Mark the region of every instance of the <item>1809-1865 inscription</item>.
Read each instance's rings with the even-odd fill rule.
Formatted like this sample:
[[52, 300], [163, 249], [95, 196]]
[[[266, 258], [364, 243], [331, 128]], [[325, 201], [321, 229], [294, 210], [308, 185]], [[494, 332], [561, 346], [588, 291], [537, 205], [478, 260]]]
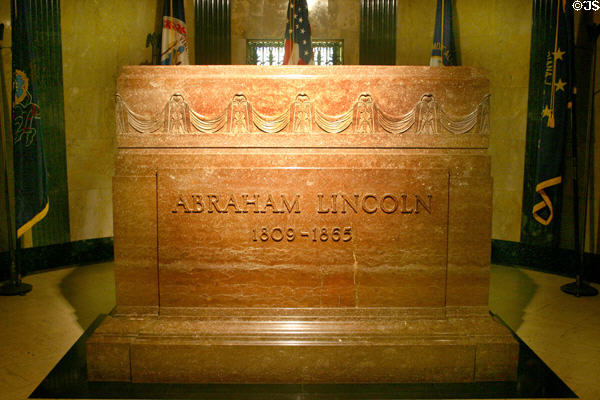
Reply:
[[[294, 166], [251, 169], [237, 167], [185, 168], [159, 170], [157, 176], [157, 225], [161, 307], [229, 307], [241, 304], [262, 307], [274, 304], [285, 307], [357, 307], [422, 307], [424, 295], [428, 306], [443, 306], [447, 262], [449, 182], [448, 171], [443, 169], [379, 168], [335, 168], [321, 169]], [[240, 285], [253, 288], [251, 302], [246, 291], [239, 292]], [[427, 282], [426, 289], [413, 283]], [[290, 291], [290, 281], [297, 285]]]
[[[446, 220], [448, 195], [446, 171], [435, 170], [421, 171], [406, 169], [369, 169], [358, 172], [351, 169], [332, 169], [321, 171], [308, 168], [285, 169], [275, 168], [251, 171], [237, 168], [218, 168], [206, 171], [187, 169], [162, 171], [158, 173], [159, 231], [169, 236], [178, 234], [184, 226], [188, 245], [195, 248], [226, 243], [235, 246], [240, 243], [253, 243], [257, 245], [281, 242], [303, 246], [318, 243], [335, 245], [366, 243], [370, 240], [411, 242], [416, 237], [440, 237], [441, 243], [446, 231], [434, 227]], [[180, 237], [181, 251], [187, 251]]]
[[[330, 214], [393, 214], [397, 213], [407, 215], [424, 213], [431, 214], [433, 194], [424, 195], [401, 193], [397, 194], [387, 193], [382, 194], [370, 193], [334, 193], [328, 194], [318, 193], [310, 198], [314, 201], [304, 202], [300, 193], [292, 195], [283, 193], [270, 192], [261, 194], [231, 194], [178, 194], [171, 213], [196, 214], [298, 214], [312, 212], [319, 215]], [[250, 240], [254, 242], [291, 242], [303, 239], [314, 242], [351, 242], [353, 237], [353, 227], [344, 225], [330, 226], [301, 226], [289, 225], [261, 226], [250, 229]], [[308, 203], [312, 205], [312, 211], [307, 207]]]

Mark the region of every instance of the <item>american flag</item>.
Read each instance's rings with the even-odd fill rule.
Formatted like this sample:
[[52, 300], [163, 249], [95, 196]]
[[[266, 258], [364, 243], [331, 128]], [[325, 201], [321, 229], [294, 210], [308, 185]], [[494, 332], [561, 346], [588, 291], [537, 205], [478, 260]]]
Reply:
[[304, 65], [312, 63], [313, 57], [313, 52], [311, 38], [311, 31], [308, 16], [307, 0], [289, 0], [287, 16], [287, 20], [285, 36], [285, 51], [283, 65], [294, 64]]

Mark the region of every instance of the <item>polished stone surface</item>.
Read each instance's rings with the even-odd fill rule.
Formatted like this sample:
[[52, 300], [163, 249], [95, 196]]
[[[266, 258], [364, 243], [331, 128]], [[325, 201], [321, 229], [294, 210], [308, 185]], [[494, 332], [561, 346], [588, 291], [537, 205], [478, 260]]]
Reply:
[[118, 80], [116, 110], [118, 151], [113, 184], [114, 202], [116, 309], [87, 342], [89, 379], [146, 382], [344, 383], [365, 382], [459, 382], [515, 379], [518, 347], [509, 331], [491, 319], [487, 312], [491, 233], [491, 177], [487, 146], [489, 139], [489, 89], [487, 79], [471, 68], [389, 67], [296, 67], [201, 66], [176, 68], [127, 66]]
[[554, 398], [559, 399], [578, 398], [533, 352], [527, 345], [520, 341], [519, 372], [515, 382], [430, 383], [378, 384], [221, 384], [184, 384], [180, 383], [162, 384], [111, 382], [92, 382], [87, 380], [85, 360], [85, 341], [105, 316], [101, 314], [33, 392], [29, 398], [121, 398], [136, 399], [140, 398], [155, 399], [169, 398], [220, 399], [242, 398], [247, 399], [321, 399], [328, 398], [351, 399], [459, 399], [476, 398], [480, 399], [493, 398]]

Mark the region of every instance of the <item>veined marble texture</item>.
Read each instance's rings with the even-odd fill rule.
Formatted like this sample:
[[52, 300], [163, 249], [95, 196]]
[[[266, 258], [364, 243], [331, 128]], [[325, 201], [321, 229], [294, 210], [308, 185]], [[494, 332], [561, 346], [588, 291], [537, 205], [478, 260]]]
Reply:
[[[89, 379], [146, 382], [312, 383], [337, 382], [459, 382], [515, 379], [518, 345], [510, 333], [487, 313], [491, 238], [491, 187], [487, 111], [488, 80], [476, 69], [392, 66], [283, 66], [279, 67], [229, 66], [147, 67], [126, 67], [118, 79], [117, 131], [118, 150], [113, 188], [116, 308], [87, 342]], [[366, 124], [379, 105], [387, 114], [376, 124]], [[308, 118], [313, 114], [336, 116], [330, 125]], [[291, 117], [290, 99], [295, 97], [303, 118]], [[188, 117], [193, 126], [205, 131], [189, 133]], [[224, 103], [230, 111], [221, 118]]]

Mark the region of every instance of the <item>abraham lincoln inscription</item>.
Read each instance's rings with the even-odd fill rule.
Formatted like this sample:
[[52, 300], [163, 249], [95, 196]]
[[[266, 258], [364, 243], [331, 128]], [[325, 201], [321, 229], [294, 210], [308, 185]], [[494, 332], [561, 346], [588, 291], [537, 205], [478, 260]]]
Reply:
[[[448, 188], [448, 171], [374, 168], [336, 168], [278, 167], [258, 169], [224, 167], [207, 170], [187, 169], [158, 170], [158, 214], [159, 288], [161, 308], [206, 307], [397, 307], [442, 306], [444, 299]], [[429, 284], [421, 286], [415, 283], [420, 280]]]
[[[260, 194], [244, 194], [238, 195], [241, 200], [236, 200], [236, 195], [198, 194], [178, 195], [175, 207], [172, 212], [195, 213], [250, 213], [301, 213], [300, 204], [300, 194], [294, 195], [292, 201], [288, 201], [288, 195], [267, 193], [262, 195], [262, 203]], [[360, 211], [370, 214], [375, 213], [379, 210], [384, 213], [391, 214], [397, 211], [403, 214], [420, 213], [419, 205], [431, 215], [431, 201], [432, 195], [428, 195], [428, 206], [419, 195], [414, 195], [414, 201], [415, 207], [408, 207], [408, 197], [407, 193], [401, 193], [399, 197], [388, 193], [379, 196], [373, 193], [359, 194], [333, 193], [329, 195], [317, 193], [318, 203], [316, 212], [320, 214], [331, 213], [335, 214], [339, 212], [343, 214], [352, 211], [356, 214]]]
[[113, 191], [114, 211], [116, 307], [86, 343], [89, 379], [107, 381], [241, 383], [458, 382], [515, 379], [518, 347], [510, 332], [488, 316], [488, 297], [491, 224], [491, 184], [489, 155], [489, 83], [478, 71], [468, 68], [390, 67], [305, 67], [196, 66], [190, 67], [125, 67], [118, 80], [116, 102], [117, 155]]

